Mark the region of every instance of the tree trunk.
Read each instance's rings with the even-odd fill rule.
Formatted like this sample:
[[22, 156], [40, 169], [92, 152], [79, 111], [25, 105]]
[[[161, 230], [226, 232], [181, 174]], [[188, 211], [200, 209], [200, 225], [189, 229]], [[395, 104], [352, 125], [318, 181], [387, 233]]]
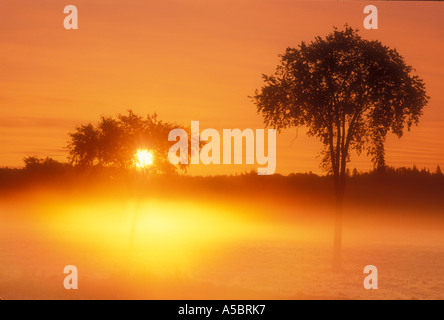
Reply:
[[332, 267], [334, 271], [339, 271], [341, 268], [341, 261], [342, 239], [342, 229], [343, 207], [343, 203], [345, 191], [345, 174], [343, 178], [341, 173], [341, 177], [336, 178], [335, 189], [336, 202], [335, 203], [334, 235], [333, 250], [333, 256]]

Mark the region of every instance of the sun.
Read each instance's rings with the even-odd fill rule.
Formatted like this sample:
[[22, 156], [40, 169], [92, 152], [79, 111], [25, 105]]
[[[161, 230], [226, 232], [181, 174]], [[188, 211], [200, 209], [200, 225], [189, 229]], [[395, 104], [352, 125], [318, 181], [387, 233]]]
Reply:
[[141, 150], [139, 149], [135, 155], [134, 154], [135, 158], [134, 162], [136, 167], [141, 168], [145, 168], [153, 163], [153, 154], [147, 150]]

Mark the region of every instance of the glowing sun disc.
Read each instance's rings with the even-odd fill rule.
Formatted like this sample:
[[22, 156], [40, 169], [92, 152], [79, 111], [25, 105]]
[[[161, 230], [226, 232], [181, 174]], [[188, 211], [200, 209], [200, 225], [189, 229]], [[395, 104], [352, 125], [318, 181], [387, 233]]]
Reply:
[[152, 164], [153, 162], [153, 154], [147, 150], [137, 150], [137, 152], [135, 155], [135, 163], [136, 167], [140, 168], [144, 168]]

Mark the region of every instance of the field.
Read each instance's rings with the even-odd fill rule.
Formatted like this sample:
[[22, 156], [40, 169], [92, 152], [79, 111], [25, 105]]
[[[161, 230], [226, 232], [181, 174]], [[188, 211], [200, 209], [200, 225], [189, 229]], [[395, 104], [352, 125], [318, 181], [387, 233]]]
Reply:
[[[302, 175], [259, 177], [251, 174], [228, 177], [158, 177], [136, 180], [118, 178], [94, 179], [86, 175], [30, 179], [17, 172], [7, 175], [3, 171], [0, 208], [0, 295], [2, 299], [349, 299], [444, 299], [444, 252], [443, 179], [434, 175], [398, 175], [386, 177], [363, 175], [349, 179], [344, 217], [342, 271], [336, 273], [331, 270], [333, 227], [333, 201], [330, 178], [306, 174]], [[76, 265], [79, 275], [79, 290], [65, 290], [63, 286], [63, 268], [67, 265]], [[367, 264], [378, 267], [379, 290], [365, 290], [363, 269]]]

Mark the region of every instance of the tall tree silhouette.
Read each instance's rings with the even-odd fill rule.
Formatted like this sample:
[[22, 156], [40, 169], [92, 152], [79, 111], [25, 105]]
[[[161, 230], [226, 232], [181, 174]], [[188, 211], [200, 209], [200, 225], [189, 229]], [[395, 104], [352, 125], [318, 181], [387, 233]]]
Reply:
[[303, 42], [296, 48], [288, 48], [284, 54], [280, 55], [281, 61], [273, 75], [263, 75], [264, 85], [252, 98], [259, 112], [263, 114], [265, 124], [280, 129], [295, 126], [304, 126], [308, 128], [308, 135], [319, 138], [323, 144], [321, 166], [333, 175], [337, 209], [335, 224], [333, 263], [335, 269], [340, 268], [340, 257], [342, 238], [342, 210], [346, 179], [347, 163], [350, 159], [350, 153], [353, 149], [359, 154], [364, 150], [371, 156], [375, 167], [381, 170], [385, 167], [385, 157], [384, 142], [389, 131], [401, 137], [405, 129], [409, 130], [412, 125], [417, 123], [424, 107], [428, 101], [423, 80], [412, 74], [413, 68], [405, 63], [404, 58], [394, 49], [384, 46], [381, 42], [362, 39], [356, 30], [346, 25], [343, 31], [336, 29], [324, 38], [318, 37], [309, 44]]

